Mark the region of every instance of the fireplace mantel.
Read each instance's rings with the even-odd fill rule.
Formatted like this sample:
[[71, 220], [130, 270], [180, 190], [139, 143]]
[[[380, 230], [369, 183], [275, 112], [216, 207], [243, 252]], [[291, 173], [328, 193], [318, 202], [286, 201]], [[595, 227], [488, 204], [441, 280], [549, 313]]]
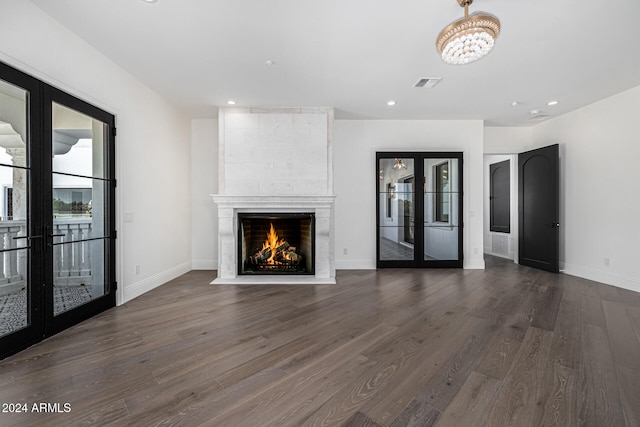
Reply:
[[[210, 196], [218, 207], [218, 277], [211, 283], [216, 284], [335, 284], [334, 246], [333, 237], [333, 215], [334, 195], [249, 196], [235, 195], [221, 195], [215, 194]], [[315, 213], [315, 240], [316, 244], [315, 253], [315, 275], [309, 276], [237, 276], [238, 213], [246, 212], [265, 213], [278, 212], [282, 213], [311, 212]]]
[[319, 208], [325, 208], [332, 209], [335, 198], [335, 195], [301, 195], [279, 196], [257, 195], [253, 196], [235, 195], [227, 195], [211, 194], [212, 198], [219, 208], [248, 209], [266, 209], [265, 211], [276, 209], [296, 209], [299, 211], [306, 209], [309, 211]]

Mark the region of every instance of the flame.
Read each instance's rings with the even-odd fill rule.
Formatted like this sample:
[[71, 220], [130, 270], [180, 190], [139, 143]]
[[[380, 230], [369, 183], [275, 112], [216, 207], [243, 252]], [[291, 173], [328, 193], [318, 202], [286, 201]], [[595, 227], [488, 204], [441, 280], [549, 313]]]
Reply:
[[271, 256], [266, 262], [271, 264], [274, 262], [274, 258], [276, 254], [276, 249], [280, 246], [285, 243], [285, 240], [280, 240], [274, 228], [272, 223], [270, 223], [270, 230], [267, 234], [267, 239], [263, 245], [263, 250], [267, 248], [271, 248]]

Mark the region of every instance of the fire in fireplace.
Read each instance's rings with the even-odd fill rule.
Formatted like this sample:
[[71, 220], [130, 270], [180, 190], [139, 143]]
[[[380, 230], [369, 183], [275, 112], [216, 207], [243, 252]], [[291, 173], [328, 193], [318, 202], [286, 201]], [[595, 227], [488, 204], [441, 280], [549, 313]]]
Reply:
[[238, 256], [240, 261], [238, 265], [238, 274], [314, 274], [314, 213], [278, 213], [274, 214], [252, 213], [238, 213], [239, 231], [238, 246]]

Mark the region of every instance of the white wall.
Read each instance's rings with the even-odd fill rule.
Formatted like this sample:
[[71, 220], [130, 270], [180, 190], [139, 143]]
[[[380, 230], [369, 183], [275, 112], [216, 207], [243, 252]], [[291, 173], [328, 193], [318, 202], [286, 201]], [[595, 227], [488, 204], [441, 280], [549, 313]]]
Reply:
[[[117, 301], [121, 303], [137, 296], [191, 269], [190, 132], [190, 121], [154, 92], [58, 23], [28, 1], [2, 1], [0, 19], [0, 60], [116, 115], [118, 134], [116, 141], [117, 172], [118, 283]], [[131, 222], [123, 222], [124, 212]], [[140, 272], [136, 275], [136, 265]]]
[[375, 152], [380, 151], [462, 151], [464, 156], [463, 176], [464, 200], [463, 208], [464, 230], [464, 268], [484, 268], [483, 253], [483, 222], [482, 187], [483, 165], [483, 122], [478, 121], [344, 120], [336, 120], [334, 124], [334, 179], [336, 196], [336, 267], [340, 269], [361, 268], [375, 268], [376, 205], [375, 186], [378, 175], [375, 163]]
[[[640, 86], [535, 126], [532, 135], [533, 144], [538, 147], [560, 143], [561, 207], [561, 267], [567, 273], [634, 290], [640, 292], [640, 199], [639, 195], [640, 169], [637, 164], [640, 157], [640, 121], [637, 116], [640, 111]], [[609, 266], [605, 262], [605, 258], [609, 259]]]
[[533, 149], [538, 147], [533, 145], [532, 138], [533, 129], [530, 127], [484, 127], [484, 154], [510, 154], [522, 152]]
[[217, 249], [217, 209], [210, 195], [218, 193], [218, 119], [197, 119], [192, 121], [191, 142], [191, 184], [192, 222], [193, 226], [192, 233], [192, 268], [201, 270], [216, 269], [218, 256]]

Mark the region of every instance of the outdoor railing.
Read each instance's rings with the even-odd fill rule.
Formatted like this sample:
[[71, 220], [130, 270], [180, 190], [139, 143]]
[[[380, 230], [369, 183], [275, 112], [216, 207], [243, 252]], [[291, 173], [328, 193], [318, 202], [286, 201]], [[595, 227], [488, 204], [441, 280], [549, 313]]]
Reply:
[[[81, 284], [91, 280], [91, 241], [85, 241], [92, 238], [92, 217], [85, 218], [56, 218], [53, 222], [53, 237], [48, 239], [48, 244], [53, 243], [54, 281], [55, 285], [62, 285]], [[20, 221], [0, 221], [0, 249], [4, 251], [0, 253], [0, 295], [22, 287], [27, 273], [27, 254], [25, 250], [19, 250], [28, 244], [25, 220]]]

